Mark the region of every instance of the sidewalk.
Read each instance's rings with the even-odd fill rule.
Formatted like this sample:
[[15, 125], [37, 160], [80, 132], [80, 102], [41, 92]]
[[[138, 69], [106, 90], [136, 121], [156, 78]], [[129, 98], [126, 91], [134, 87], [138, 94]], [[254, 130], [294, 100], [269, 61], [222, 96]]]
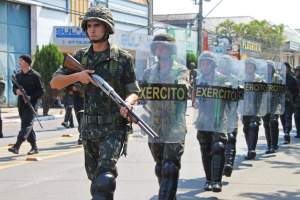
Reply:
[[[17, 107], [13, 107], [9, 108], [1, 108], [1, 115], [3, 123], [11, 123], [20, 122], [20, 120]], [[48, 113], [48, 116], [42, 116], [42, 108], [39, 108], [37, 113], [39, 114], [38, 118], [40, 121], [51, 120], [59, 118], [63, 118], [64, 116], [65, 109], [63, 108], [51, 108]]]

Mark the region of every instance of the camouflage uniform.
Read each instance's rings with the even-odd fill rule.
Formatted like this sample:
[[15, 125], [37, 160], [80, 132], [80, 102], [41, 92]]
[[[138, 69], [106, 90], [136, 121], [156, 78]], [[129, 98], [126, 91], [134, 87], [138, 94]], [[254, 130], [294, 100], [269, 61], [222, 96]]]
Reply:
[[[224, 166], [225, 158], [225, 147], [227, 140], [226, 136], [227, 130], [227, 115], [225, 109], [227, 105], [223, 100], [210, 98], [198, 97], [197, 100], [197, 105], [199, 108], [198, 110], [197, 108], [198, 116], [195, 123], [197, 130], [197, 138], [199, 142], [204, 169], [206, 176], [206, 182], [204, 188], [207, 191], [220, 192], [222, 187], [221, 180], [222, 182], [222, 174]], [[197, 79], [197, 85], [220, 86], [225, 85], [226, 80], [224, 76], [218, 72], [214, 71], [217, 65], [215, 55], [210, 52], [203, 52], [198, 59], [198, 65], [202, 68], [201, 61], [210, 61], [209, 67], [212, 72], [211, 79], [206, 75], [201, 74]]]
[[[280, 96], [278, 96], [278, 94], [269, 93], [268, 96], [268, 106], [270, 110], [268, 112], [264, 117], [262, 117], [263, 121], [263, 125], [265, 130], [265, 135], [267, 143], [267, 149], [266, 153], [268, 154], [273, 153], [278, 149], [279, 125], [278, 120], [279, 116], [280, 115], [276, 114], [277, 106], [279, 104]], [[275, 69], [275, 65], [276, 64], [271, 61], [267, 61], [268, 67], [270, 71], [268, 83], [280, 83], [280, 76], [276, 73]]]
[[[80, 123], [80, 131], [83, 141], [85, 160], [85, 166], [88, 178], [92, 181], [91, 188], [91, 193], [94, 200], [112, 200], [116, 184], [115, 179], [118, 175], [117, 171], [116, 164], [122, 153], [124, 145], [127, 141], [128, 125], [128, 121], [121, 116], [118, 105], [112, 100], [99, 88], [90, 83], [90, 84], [83, 86], [84, 94], [84, 112]], [[131, 56], [125, 51], [114, 45], [110, 45], [110, 48], [103, 52], [94, 52], [92, 46], [78, 51], [74, 57], [88, 69], [95, 70], [95, 74], [100, 76], [112, 86], [123, 100], [130, 94], [139, 92], [139, 88], [137, 84]], [[86, 20], [95, 19], [102, 21], [109, 27], [109, 34], [113, 33], [113, 23], [110, 10], [104, 7], [91, 7], [87, 13], [82, 23], [83, 30], [86, 30]], [[64, 68], [60, 68], [55, 74], [70, 74], [71, 72]]]
[[[244, 112], [242, 117], [243, 129], [244, 134], [247, 145], [248, 151], [247, 155], [245, 157], [246, 160], [250, 160], [255, 158], [256, 156], [256, 151], [255, 151], [258, 139], [258, 135], [261, 118], [257, 116], [257, 114], [260, 109], [261, 103], [261, 95], [253, 91], [249, 91], [251, 92], [245, 92], [244, 95]], [[253, 74], [246, 74], [245, 82], [253, 82], [257, 83], [262, 81], [261, 77], [259, 76], [254, 72]], [[245, 63], [254, 66], [254, 67], [256, 71], [257, 65], [255, 59], [251, 58], [250, 58], [245, 61]]]
[[[174, 200], [176, 197], [177, 186], [181, 164], [181, 157], [184, 151], [184, 142], [186, 131], [186, 123], [185, 116], [187, 104], [186, 100], [180, 101], [169, 100], [159, 101], [147, 101], [146, 105], [151, 112], [148, 120], [150, 125], [159, 136], [159, 138], [154, 141], [150, 137], [148, 143], [150, 150], [155, 162], [156, 162], [155, 171], [160, 186], [159, 193], [159, 200]], [[173, 60], [172, 66], [165, 69], [161, 68], [159, 64], [156, 65], [146, 70], [144, 74], [143, 81], [144, 83], [177, 84], [182, 84], [186, 86], [188, 85], [188, 71], [186, 67]], [[167, 34], [160, 34], [155, 36], [152, 45], [152, 51], [155, 56], [154, 49], [159, 47], [154, 46], [161, 41], [164, 46], [161, 48], [177, 48], [174, 43], [175, 41], [172, 37]], [[175, 52], [173, 49], [169, 49], [169, 52], [172, 52], [174, 57]], [[168, 55], [170, 59], [172, 55]]]

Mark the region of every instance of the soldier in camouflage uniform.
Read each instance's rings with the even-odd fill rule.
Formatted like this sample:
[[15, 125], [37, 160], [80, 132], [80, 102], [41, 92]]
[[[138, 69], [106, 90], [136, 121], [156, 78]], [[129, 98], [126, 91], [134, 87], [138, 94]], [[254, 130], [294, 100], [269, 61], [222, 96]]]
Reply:
[[[265, 135], [267, 143], [267, 151], [264, 153], [269, 154], [274, 153], [278, 149], [279, 125], [278, 121], [279, 115], [276, 110], [277, 110], [278, 105], [280, 105], [280, 96], [277, 95], [270, 92], [269, 94], [268, 92], [268, 112], [263, 118], [262, 116], [263, 121], [263, 125], [265, 130]], [[275, 63], [271, 61], [267, 61], [268, 73], [268, 78], [267, 83], [271, 84], [274, 83], [280, 84], [281, 82], [280, 77], [276, 71], [275, 68]]]
[[[222, 188], [222, 176], [225, 160], [225, 147], [227, 140], [226, 134], [227, 132], [227, 117], [225, 109], [227, 104], [223, 100], [219, 99], [200, 97], [196, 98], [195, 103], [193, 103], [197, 109], [197, 113], [198, 115], [195, 123], [197, 130], [197, 138], [199, 142], [203, 164], [206, 176], [206, 182], [204, 186], [205, 191], [221, 192]], [[197, 75], [196, 88], [198, 85], [209, 86], [224, 86], [226, 81], [225, 76], [215, 70], [217, 66], [217, 59], [215, 55], [210, 52], [203, 52], [198, 59], [198, 69], [201, 73]]]
[[[256, 155], [256, 147], [258, 139], [258, 135], [260, 123], [260, 118], [258, 114], [262, 106], [261, 101], [262, 103], [262, 96], [261, 94], [254, 91], [248, 91], [250, 92], [245, 91], [244, 94], [244, 103], [242, 120], [243, 126], [243, 131], [245, 135], [246, 143], [247, 143], [248, 151], [247, 155], [245, 157], [246, 160], [250, 160], [255, 159]], [[256, 60], [257, 59], [249, 58], [245, 60], [245, 82], [253, 83], [257, 83], [262, 82], [262, 79], [256, 72], [258, 68], [257, 66], [258, 64]]]
[[83, 71], [74, 73], [62, 67], [54, 74], [50, 84], [52, 88], [61, 89], [76, 82], [82, 82], [84, 91], [84, 112], [81, 120], [80, 131], [82, 136], [85, 158], [85, 166], [88, 177], [91, 181], [91, 190], [92, 200], [112, 200], [116, 186], [117, 169], [116, 164], [121, 155], [127, 139], [128, 127], [128, 123], [131, 119], [128, 116], [128, 111], [124, 106], [120, 109], [108, 96], [97, 87], [93, 85], [93, 81], [90, 74], [95, 74], [99, 75], [111, 85], [115, 90], [125, 101], [130, 108], [137, 102], [139, 90], [135, 75], [131, 56], [125, 51], [114, 45], [111, 45], [108, 41], [109, 35], [114, 33], [114, 23], [111, 12], [108, 8], [102, 7], [90, 7], [84, 17], [81, 25], [91, 42], [90, 47], [79, 50], [74, 57], [87, 68]]
[[[176, 199], [177, 186], [181, 164], [181, 157], [184, 151], [184, 142], [186, 131], [186, 123], [185, 116], [187, 104], [187, 99], [186, 97], [183, 101], [175, 100], [148, 100], [145, 106], [151, 111], [149, 118], [148, 116], [149, 125], [158, 133], [159, 138], [155, 140], [149, 138], [149, 147], [155, 162], [156, 162], [155, 171], [160, 186], [159, 191], [159, 200], [172, 200]], [[171, 84], [175, 87], [178, 85], [183, 85], [187, 93], [188, 79], [188, 72], [187, 68], [176, 61], [176, 57], [177, 49], [174, 38], [167, 34], [159, 34], [155, 36], [151, 45], [151, 53], [157, 58], [158, 62], [144, 72], [143, 80], [143, 84], [158, 84], [162, 85]]]

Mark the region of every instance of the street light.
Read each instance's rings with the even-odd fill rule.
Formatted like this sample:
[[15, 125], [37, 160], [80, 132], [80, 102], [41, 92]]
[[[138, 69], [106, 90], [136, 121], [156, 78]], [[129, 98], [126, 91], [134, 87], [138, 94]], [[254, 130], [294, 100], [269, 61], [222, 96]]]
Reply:
[[[202, 31], [203, 15], [203, 0], [194, 0], [196, 5], [197, 3], [199, 7], [199, 8], [197, 16], [197, 23], [198, 27], [197, 32], [197, 39], [198, 43], [197, 48], [197, 56], [199, 56], [201, 54], [202, 50]], [[208, 2], [211, 0], [206, 0], [204, 1]]]

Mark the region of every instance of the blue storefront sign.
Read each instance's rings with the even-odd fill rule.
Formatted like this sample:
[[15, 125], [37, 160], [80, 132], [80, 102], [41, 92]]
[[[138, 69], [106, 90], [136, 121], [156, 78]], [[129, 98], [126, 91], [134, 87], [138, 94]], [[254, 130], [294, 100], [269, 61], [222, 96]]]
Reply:
[[54, 27], [54, 43], [58, 45], [59, 46], [85, 46], [90, 43], [89, 39], [87, 37], [85, 31], [84, 33], [80, 27], [70, 26], [56, 26], [58, 27]]

